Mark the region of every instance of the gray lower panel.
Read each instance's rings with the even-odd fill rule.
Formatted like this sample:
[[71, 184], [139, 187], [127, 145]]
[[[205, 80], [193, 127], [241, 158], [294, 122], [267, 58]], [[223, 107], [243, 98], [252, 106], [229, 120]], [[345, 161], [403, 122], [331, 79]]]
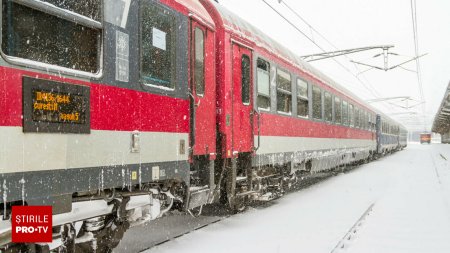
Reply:
[[189, 186], [189, 165], [188, 161], [174, 161], [170, 162], [164, 162], [140, 164], [134, 164], [100, 167], [53, 170], [26, 172], [0, 174], [0, 187], [2, 196], [0, 203], [23, 200], [33, 202], [32, 199], [51, 199], [56, 196], [71, 194], [75, 192], [121, 187], [125, 188], [131, 185], [135, 185], [141, 183], [163, 181], [163, 180], [174, 179], [184, 182]]
[[[368, 147], [366, 148], [355, 148], [332, 150], [318, 150], [295, 152], [282, 152], [278, 153], [258, 154], [252, 158], [252, 166], [254, 167], [266, 165], [281, 165], [290, 162], [296, 163], [300, 163], [306, 160], [321, 159], [331, 157], [338, 157], [353, 155], [353, 153], [357, 154], [361, 153], [365, 153], [369, 154], [370, 148]], [[375, 153], [375, 148], [371, 150]], [[345, 157], [341, 158], [344, 159]], [[356, 160], [352, 159], [350, 160]], [[354, 158], [358, 157], [353, 157]]]

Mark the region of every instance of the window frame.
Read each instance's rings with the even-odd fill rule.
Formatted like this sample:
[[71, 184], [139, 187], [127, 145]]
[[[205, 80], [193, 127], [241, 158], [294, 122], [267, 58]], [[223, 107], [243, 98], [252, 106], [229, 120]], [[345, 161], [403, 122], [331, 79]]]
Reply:
[[369, 113], [366, 109], [365, 111], [365, 129], [368, 130], [369, 130]]
[[[76, 12], [55, 6], [44, 1], [35, 1], [31, 0], [26, 3], [17, 2], [12, 0], [11, 2], [42, 12], [48, 15], [54, 16], [60, 19], [80, 25], [99, 30], [97, 54], [97, 71], [94, 73], [81, 70], [73, 69], [57, 65], [34, 60], [30, 59], [12, 56], [5, 53], [2, 46], [0, 46], [0, 56], [8, 63], [28, 68], [38, 69], [38, 70], [60, 74], [64, 74], [79, 77], [99, 79], [104, 75], [104, 61], [105, 29], [105, 24], [103, 11], [104, 9], [104, 1], [100, 1], [100, 14], [99, 21], [93, 19]], [[2, 39], [4, 30], [2, 28], [2, 33], [0, 37]], [[3, 10], [1, 10], [1, 15], [3, 18]]]
[[[206, 31], [202, 29], [198, 26], [195, 26], [194, 31], [194, 39], [193, 41], [194, 45], [191, 49], [195, 52], [190, 52], [194, 55], [193, 72], [192, 74], [195, 88], [195, 92], [196, 96], [203, 97], [204, 97], [206, 91], [205, 78], [206, 68], [205, 64], [206, 60], [205, 48], [206, 36]], [[198, 86], [195, 74], [196, 68], [197, 58], [196, 60], [197, 52], [197, 43], [196, 45], [197, 40], [197, 36], [196, 31], [200, 31], [203, 37], [202, 36], [203, 42], [202, 52], [203, 58], [203, 70], [202, 68], [203, 77], [202, 81], [203, 81], [202, 85], [203, 89], [203, 93], [199, 93], [198, 90]]]
[[[334, 123], [339, 125], [343, 125], [342, 121], [343, 117], [342, 112], [342, 99], [338, 96], [335, 95], [333, 98], [334, 108], [333, 113]], [[338, 122], [336, 119], [337, 112], [336, 114], [337, 108], [339, 108], [340, 115], [340, 119]], [[336, 100], [340, 101], [337, 104]]]
[[[350, 123], [349, 118], [349, 108], [348, 104], [349, 105], [348, 101], [342, 99], [342, 125], [347, 126], [349, 126]], [[345, 113], [345, 122], [344, 119], [344, 111]], [[345, 107], [345, 111], [344, 109]]]
[[[275, 79], [276, 85], [276, 111], [280, 114], [288, 115], [292, 115], [293, 108], [292, 89], [292, 75], [290, 72], [283, 69], [279, 67], [276, 67], [276, 75]], [[283, 93], [286, 95], [290, 95], [290, 111], [288, 112], [283, 111], [279, 110], [278, 105], [278, 92]], [[285, 90], [281, 88], [279, 88], [278, 75], [279, 71], [284, 72], [284, 73], [289, 75], [290, 91]]]
[[354, 113], [355, 109], [354, 111], [354, 105], [350, 103], [348, 103], [349, 113], [349, 126], [351, 127], [355, 127], [355, 122]]
[[[242, 104], [247, 106], [251, 104], [251, 71], [252, 65], [250, 56], [246, 54], [242, 54], [241, 57], [241, 100]], [[244, 101], [244, 61], [245, 57], [248, 61], [248, 68], [247, 95], [246, 99], [248, 99], [248, 101]]]
[[[323, 91], [323, 111], [324, 109], [323, 116], [323, 120], [327, 122], [332, 123], [333, 121], [333, 97], [332, 93], [331, 93], [327, 91]], [[330, 108], [331, 111], [328, 114], [327, 111], [327, 95], [329, 96]], [[328, 120], [327, 116], [331, 116], [330, 117]]]
[[[272, 88], [271, 81], [271, 62], [268, 61], [261, 57], [257, 57], [256, 62], [256, 72], [257, 70], [256, 77], [256, 102], [256, 108], [257, 106], [258, 110], [269, 111], [271, 110], [272, 102], [272, 98], [271, 100], [272, 95], [271, 86]], [[268, 96], [264, 95], [260, 95], [259, 90], [258, 91], [259, 86], [258, 69], [260, 69], [258, 66], [258, 61], [262, 61], [267, 64], [268, 70], [266, 71], [268, 75], [269, 82], [268, 85], [269, 90], [269, 94]], [[259, 95], [268, 99], [269, 105], [268, 107], [260, 107], [258, 103], [258, 101]]]
[[[309, 83], [305, 80], [299, 77], [297, 77], [296, 80], [296, 87], [297, 109], [297, 117], [306, 119], [310, 118], [309, 111], [310, 100], [309, 97]], [[300, 115], [299, 116], [298, 107], [299, 99], [302, 101], [306, 101], [306, 108], [307, 108], [306, 112], [306, 116]], [[306, 83], [306, 96], [303, 96], [299, 94], [299, 81], [304, 83], [305, 85]]]
[[[320, 121], [323, 121], [324, 116], [323, 113], [323, 101], [322, 96], [323, 98], [323, 92], [322, 88], [321, 88], [317, 85], [313, 84], [311, 90], [312, 94], [311, 98], [312, 102], [312, 119]], [[314, 95], [314, 91], [315, 89], [320, 91], [320, 100], [319, 98], [320, 102], [320, 118], [316, 118], [314, 114], [315, 110], [314, 109], [314, 102], [315, 100]]]
[[177, 81], [178, 78], [176, 70], [178, 61], [177, 62], [178, 51], [177, 53], [178, 43], [178, 36], [176, 32], [172, 32], [172, 41], [166, 41], [166, 48], [171, 43], [173, 43], [173, 51], [170, 56], [172, 62], [171, 67], [171, 78], [170, 83], [173, 83], [173, 87], [167, 87], [163, 85], [156, 83], [147, 81], [143, 79], [143, 42], [142, 36], [143, 34], [143, 12], [144, 10], [143, 5], [149, 6], [158, 10], [167, 12], [173, 20], [172, 26], [172, 30], [175, 31], [178, 24], [177, 20], [178, 21], [176, 12], [168, 7], [157, 2], [147, 1], [139, 1], [139, 15], [138, 19], [139, 31], [139, 49], [139, 81], [143, 87], [153, 89], [160, 91], [167, 91], [174, 92], [179, 89]]

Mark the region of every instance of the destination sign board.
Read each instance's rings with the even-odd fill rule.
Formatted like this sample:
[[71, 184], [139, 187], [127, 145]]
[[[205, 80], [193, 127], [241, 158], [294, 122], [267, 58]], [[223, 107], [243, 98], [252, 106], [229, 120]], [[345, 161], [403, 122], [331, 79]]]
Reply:
[[89, 87], [85, 86], [59, 82], [48, 80], [23, 77], [23, 88], [24, 132], [46, 132], [69, 133], [90, 133], [89, 108]]

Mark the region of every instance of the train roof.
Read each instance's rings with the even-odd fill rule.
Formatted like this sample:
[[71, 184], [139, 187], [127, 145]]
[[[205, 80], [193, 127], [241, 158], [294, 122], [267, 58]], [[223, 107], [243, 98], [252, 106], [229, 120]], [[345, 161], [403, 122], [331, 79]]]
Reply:
[[189, 12], [189, 15], [199, 21], [210, 27], [211, 29], [215, 29], [215, 25], [214, 21], [207, 10], [204, 7], [199, 0], [174, 0], [178, 3], [183, 6], [187, 8]]
[[432, 131], [434, 132], [443, 134], [444, 133], [448, 133], [450, 130], [450, 81], [445, 91], [445, 93], [440, 106], [436, 114], [433, 122]]
[[381, 115], [400, 125], [402, 125], [361, 99], [353, 93], [332, 79], [310, 64], [303, 60], [298, 55], [287, 48], [280, 43], [273, 39], [263, 32], [240, 17], [227, 9], [223, 6], [213, 1], [212, 1], [215, 7], [221, 15], [224, 28], [228, 31], [234, 34], [254, 43], [259, 47], [263, 48], [277, 55], [286, 61], [324, 83], [334, 89], [346, 95], [352, 99], [376, 113]]

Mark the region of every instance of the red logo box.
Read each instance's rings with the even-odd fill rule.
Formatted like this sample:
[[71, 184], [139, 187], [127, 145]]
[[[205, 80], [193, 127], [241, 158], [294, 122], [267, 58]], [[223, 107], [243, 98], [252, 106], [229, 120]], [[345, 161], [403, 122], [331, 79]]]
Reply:
[[12, 206], [12, 242], [17, 243], [22, 243], [31, 242], [33, 243], [52, 242], [52, 206]]

